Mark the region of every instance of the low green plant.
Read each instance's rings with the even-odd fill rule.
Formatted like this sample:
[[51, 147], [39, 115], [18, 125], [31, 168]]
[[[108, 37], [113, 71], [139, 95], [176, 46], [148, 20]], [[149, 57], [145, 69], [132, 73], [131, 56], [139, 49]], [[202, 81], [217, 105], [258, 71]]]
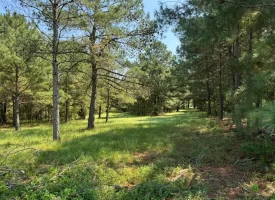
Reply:
[[259, 129], [264, 129], [267, 133], [272, 134], [275, 132], [275, 102], [266, 102], [263, 107], [255, 109], [248, 114], [248, 118], [250, 122], [251, 127], [256, 131]]

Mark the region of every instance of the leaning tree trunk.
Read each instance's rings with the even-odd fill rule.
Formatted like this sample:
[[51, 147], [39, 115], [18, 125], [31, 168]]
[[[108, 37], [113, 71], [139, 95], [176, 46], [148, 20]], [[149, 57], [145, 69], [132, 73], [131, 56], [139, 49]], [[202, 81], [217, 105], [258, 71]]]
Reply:
[[58, 21], [59, 10], [58, 12], [59, 6], [58, 7], [59, 0], [54, 0], [53, 5], [52, 3], [53, 15], [53, 31], [52, 50], [52, 57], [53, 77], [53, 140], [60, 140], [60, 130], [59, 107], [59, 103], [58, 96], [59, 98], [58, 83], [58, 59], [57, 61], [58, 53], [58, 41], [59, 35], [58, 30], [59, 26]]

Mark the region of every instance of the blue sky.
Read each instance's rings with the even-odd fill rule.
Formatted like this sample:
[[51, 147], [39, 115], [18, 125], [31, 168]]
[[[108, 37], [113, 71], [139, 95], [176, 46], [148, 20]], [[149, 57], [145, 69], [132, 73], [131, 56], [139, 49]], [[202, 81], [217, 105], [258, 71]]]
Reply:
[[[167, 48], [175, 54], [176, 53], [176, 49], [179, 44], [180, 44], [179, 40], [170, 29], [166, 32], [164, 34], [165, 38], [162, 39], [162, 42], [167, 45]], [[155, 10], [158, 10], [159, 8], [159, 2], [167, 2], [167, 0], [143, 0], [144, 6], [145, 11], [150, 13], [150, 16], [153, 17], [154, 15]]]

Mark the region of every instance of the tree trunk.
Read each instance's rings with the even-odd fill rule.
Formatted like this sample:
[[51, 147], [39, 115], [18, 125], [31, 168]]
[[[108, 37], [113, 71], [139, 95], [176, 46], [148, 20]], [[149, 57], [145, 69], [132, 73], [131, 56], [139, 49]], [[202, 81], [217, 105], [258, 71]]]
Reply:
[[30, 103], [30, 123], [34, 122], [33, 121], [33, 103]]
[[93, 30], [90, 37], [91, 47], [90, 51], [91, 55], [92, 76], [92, 93], [90, 101], [89, 117], [88, 122], [88, 129], [93, 129], [95, 126], [95, 118], [96, 104], [97, 86], [97, 64], [95, 58], [93, 54], [94, 53], [92, 48], [95, 44], [96, 38], [96, 28], [97, 27], [93, 26]]
[[[67, 98], [65, 104], [65, 122], [66, 124], [69, 120], [69, 98]], [[68, 73], [67, 71], [66, 78], [66, 92], [68, 95]]]
[[[250, 28], [249, 33], [248, 50], [249, 59], [250, 63], [251, 70], [248, 70], [247, 75], [247, 92], [248, 97], [251, 96], [250, 95], [253, 91], [251, 90], [253, 85], [252, 75], [253, 67], [254, 67], [252, 62], [253, 52], [253, 30], [254, 29]], [[253, 109], [253, 100], [251, 98], [248, 98], [248, 105], [249, 109]], [[250, 128], [251, 124], [251, 122], [250, 118], [247, 118], [247, 128]]]
[[100, 119], [101, 118], [102, 108], [101, 104], [100, 103], [99, 109], [98, 118]]
[[88, 129], [93, 129], [95, 126], [95, 119], [96, 103], [97, 87], [97, 71], [95, 61], [93, 65], [92, 63], [92, 93], [90, 101], [89, 120], [88, 118]]
[[12, 104], [13, 118], [13, 126], [15, 127], [16, 122], [14, 121], [16, 121], [16, 117], [15, 106], [15, 98], [13, 95], [12, 100]]
[[256, 108], [260, 108], [261, 102], [261, 100], [259, 99], [257, 99], [256, 106]]
[[209, 67], [208, 65], [206, 69], [207, 77], [206, 85], [207, 93], [207, 115], [210, 116], [211, 116], [212, 112], [211, 109], [211, 95], [210, 80], [210, 74]]
[[50, 109], [50, 105], [47, 106], [47, 112], [48, 110], [47, 114], [48, 112], [48, 122], [52, 121], [51, 120], [51, 114]]
[[107, 123], [109, 118], [110, 104], [110, 89], [108, 86], [107, 93], [107, 102], [106, 117], [106, 121]]
[[215, 117], [217, 117], [217, 108], [216, 110], [217, 106], [217, 102], [215, 93], [213, 93], [213, 102], [212, 111], [212, 115]]
[[[238, 99], [234, 98], [233, 97], [234, 101], [234, 118], [236, 123], [237, 131], [240, 133], [242, 129], [242, 122], [241, 124], [242, 114], [240, 108], [240, 104]], [[241, 84], [241, 74], [235, 66], [235, 70], [234, 79], [235, 83], [234, 88], [234, 93], [238, 89]], [[237, 38], [235, 42], [234, 43], [234, 47], [233, 52], [234, 58], [238, 61], [240, 54], [240, 45], [239, 38], [237, 35]], [[239, 29], [240, 31], [239, 23], [237, 26], [237, 34], [239, 34]]]
[[206, 84], [207, 88], [207, 115], [210, 116], [211, 114], [211, 93], [210, 88], [209, 81], [207, 81], [207, 86]]
[[2, 124], [6, 123], [7, 120], [6, 115], [6, 109], [7, 111], [6, 107], [6, 103], [4, 102], [2, 103], [1, 104], [1, 122]]
[[58, 78], [59, 74], [58, 69], [58, 58], [57, 60], [58, 54], [58, 41], [59, 35], [58, 31], [59, 27], [58, 20], [59, 10], [59, 0], [54, 0], [53, 5], [52, 3], [53, 15], [53, 31], [52, 50], [52, 57], [53, 77], [53, 140], [60, 140], [60, 127], [59, 108], [59, 103]]
[[223, 119], [224, 105], [223, 89], [222, 88], [222, 54], [221, 45], [220, 47], [219, 62], [219, 101], [220, 105], [219, 114], [219, 120], [222, 120]]
[[65, 123], [69, 122], [69, 99], [67, 99], [65, 103]]
[[20, 67], [16, 66], [16, 80], [15, 85], [16, 83], [15, 94], [14, 102], [15, 104], [14, 109], [15, 113], [14, 116], [14, 120], [15, 130], [18, 131], [20, 130], [20, 118], [19, 113], [20, 115], [19, 110], [19, 68]]

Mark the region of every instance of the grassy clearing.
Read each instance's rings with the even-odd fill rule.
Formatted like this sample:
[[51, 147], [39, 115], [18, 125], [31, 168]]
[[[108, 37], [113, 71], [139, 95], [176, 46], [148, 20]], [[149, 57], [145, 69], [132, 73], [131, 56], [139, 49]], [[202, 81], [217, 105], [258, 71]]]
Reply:
[[86, 121], [74, 121], [61, 126], [62, 142], [52, 142], [51, 129], [47, 124], [35, 127], [24, 127], [20, 132], [16, 132], [9, 128], [1, 128], [0, 133], [0, 150], [2, 154], [0, 158], [0, 199], [112, 199], [205, 199], [209, 198], [228, 199], [232, 198], [255, 199], [270, 198], [275, 191], [274, 182], [275, 177], [272, 171], [272, 167], [262, 164], [262, 169], [241, 151], [241, 145], [247, 140], [238, 138], [232, 134], [226, 134], [222, 133], [216, 122], [206, 118], [204, 114], [193, 110], [189, 110], [157, 117], [137, 117], [124, 114], [112, 114], [110, 122], [106, 124], [103, 119], [97, 120], [97, 129], [90, 131], [86, 130]]

